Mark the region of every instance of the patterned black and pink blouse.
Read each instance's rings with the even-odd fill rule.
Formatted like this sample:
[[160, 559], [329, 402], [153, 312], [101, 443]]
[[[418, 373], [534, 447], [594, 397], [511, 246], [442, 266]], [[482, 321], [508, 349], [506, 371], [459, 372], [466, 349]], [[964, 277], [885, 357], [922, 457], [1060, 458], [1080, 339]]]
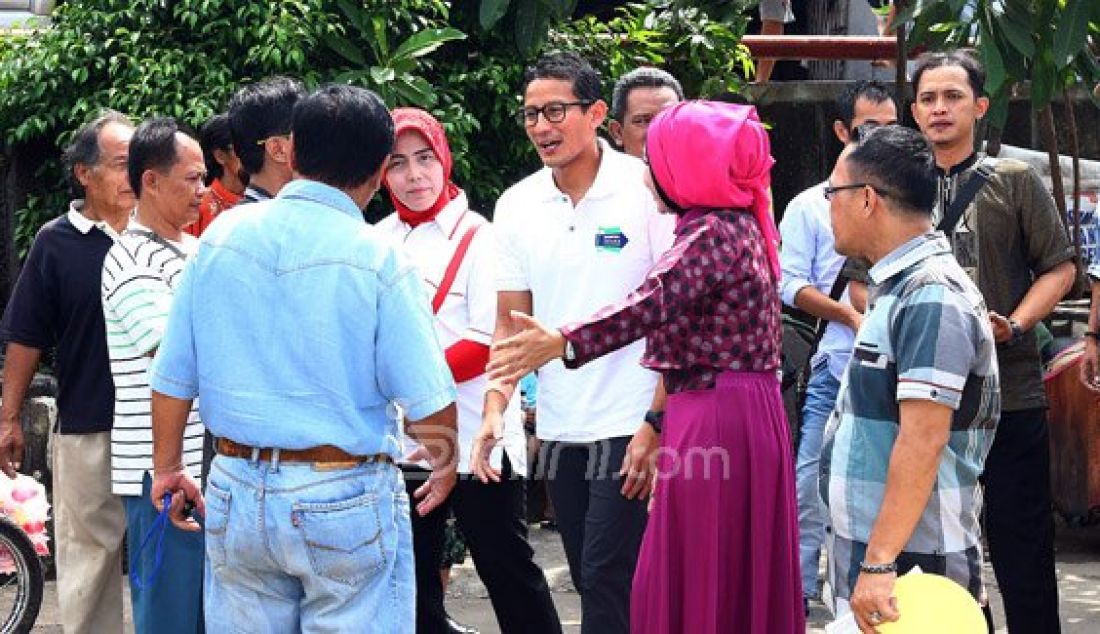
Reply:
[[713, 388], [719, 374], [726, 371], [775, 372], [780, 365], [781, 337], [780, 300], [760, 225], [750, 210], [697, 209], [686, 212], [678, 221], [674, 246], [658, 261], [644, 283], [622, 303], [607, 307], [585, 321], [569, 324], [561, 331], [574, 347], [575, 359], [566, 363], [567, 367], [575, 367], [643, 337], [648, 337], [642, 365], [662, 373], [668, 393]]

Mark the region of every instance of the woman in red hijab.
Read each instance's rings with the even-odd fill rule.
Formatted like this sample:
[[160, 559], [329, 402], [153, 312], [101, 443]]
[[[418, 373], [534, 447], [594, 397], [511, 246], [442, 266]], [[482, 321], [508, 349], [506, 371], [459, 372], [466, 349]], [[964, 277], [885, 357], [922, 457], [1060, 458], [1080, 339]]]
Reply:
[[[663, 423], [653, 506], [641, 548], [631, 596], [631, 631], [636, 633], [749, 634], [801, 634], [805, 629], [798, 560], [797, 517], [791, 444], [779, 386], [781, 335], [777, 242], [768, 191], [772, 161], [767, 133], [751, 106], [695, 101], [672, 106], [656, 116], [649, 129], [646, 144], [649, 167], [646, 182], [665, 212], [678, 214], [674, 245], [652, 269], [646, 281], [621, 304], [607, 307], [587, 320], [552, 331], [528, 316], [512, 314], [529, 329], [494, 345], [489, 379], [512, 382], [552, 359], [562, 357], [567, 367], [575, 367], [646, 336], [643, 365], [661, 373], [669, 395]], [[477, 442], [490, 445], [483, 429]], [[475, 472], [481, 474], [484, 465], [475, 460]]]
[[[448, 501], [426, 516], [412, 515], [417, 588], [417, 633], [466, 631], [450, 623], [444, 608], [440, 573], [445, 521], [451, 509], [468, 544], [480, 577], [487, 587], [502, 632], [561, 633], [560, 625], [545, 578], [533, 559], [527, 539], [523, 501], [526, 470], [526, 443], [517, 399], [505, 413], [504, 449], [493, 456], [497, 467], [512, 476], [488, 485], [469, 477], [469, 449], [481, 423], [481, 410], [487, 383], [485, 369], [496, 316], [496, 293], [494, 241], [487, 220], [469, 208], [465, 194], [451, 179], [452, 157], [442, 125], [427, 112], [412, 107], [393, 110], [396, 140], [383, 180], [396, 211], [376, 226], [402, 244], [421, 274], [434, 311], [436, 332], [458, 389], [458, 416], [459, 480]], [[411, 497], [428, 473], [414, 462], [403, 466]], [[416, 452], [415, 442], [405, 439], [409, 455]]]

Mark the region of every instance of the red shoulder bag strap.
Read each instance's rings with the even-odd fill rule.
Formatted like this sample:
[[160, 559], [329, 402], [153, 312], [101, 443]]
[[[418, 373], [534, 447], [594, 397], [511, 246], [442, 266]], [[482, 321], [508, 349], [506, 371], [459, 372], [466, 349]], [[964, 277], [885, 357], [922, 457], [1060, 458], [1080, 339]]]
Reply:
[[468, 228], [462, 237], [446, 269], [440, 285], [432, 301], [433, 314], [437, 314], [452, 286], [470, 245], [481, 225], [476, 225]]

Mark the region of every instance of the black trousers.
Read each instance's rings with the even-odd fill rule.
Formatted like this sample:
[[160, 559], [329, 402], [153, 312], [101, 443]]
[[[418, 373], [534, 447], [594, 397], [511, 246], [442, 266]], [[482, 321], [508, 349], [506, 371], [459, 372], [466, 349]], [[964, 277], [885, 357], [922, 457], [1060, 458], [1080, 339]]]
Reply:
[[993, 445], [987, 458], [983, 475], [985, 529], [993, 569], [1003, 600], [1008, 630], [1012, 634], [1057, 634], [1060, 630], [1054, 556], [1054, 531], [1050, 477], [1049, 433], [1044, 408], [1002, 413]]
[[440, 575], [446, 519], [452, 510], [472, 556], [478, 574], [488, 591], [500, 629], [504, 633], [560, 634], [561, 626], [543, 571], [533, 560], [534, 550], [529, 546], [524, 503], [524, 479], [514, 476], [505, 456], [501, 483], [484, 484], [470, 476], [461, 476], [449, 499], [427, 516], [419, 517], [412, 494], [424, 481], [427, 471], [405, 467], [406, 486], [410, 496], [417, 591], [417, 634], [447, 633], [444, 597]]
[[648, 517], [646, 500], [628, 500], [621, 494], [622, 478], [618, 475], [630, 437], [618, 437], [592, 443], [543, 442], [540, 452], [540, 476], [545, 478], [569, 565], [571, 577], [581, 599], [582, 615], [582, 634], [625, 634], [629, 632], [631, 587], [642, 538]]

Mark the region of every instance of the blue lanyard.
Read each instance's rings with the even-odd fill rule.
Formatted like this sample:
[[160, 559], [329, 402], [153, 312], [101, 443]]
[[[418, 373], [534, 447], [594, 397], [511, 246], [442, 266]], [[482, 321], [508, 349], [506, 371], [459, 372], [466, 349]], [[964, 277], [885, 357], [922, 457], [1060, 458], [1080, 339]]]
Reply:
[[163, 500], [162, 509], [153, 522], [143, 539], [136, 556], [133, 561], [137, 563], [141, 562], [141, 556], [152, 537], [157, 537], [154, 553], [154, 564], [151, 574], [143, 581], [140, 571], [140, 566], [132, 566], [129, 572], [133, 587], [140, 591], [147, 590], [153, 583], [162, 565], [163, 553], [163, 542], [169, 519], [169, 508], [172, 497], [172, 493], [165, 493]]

